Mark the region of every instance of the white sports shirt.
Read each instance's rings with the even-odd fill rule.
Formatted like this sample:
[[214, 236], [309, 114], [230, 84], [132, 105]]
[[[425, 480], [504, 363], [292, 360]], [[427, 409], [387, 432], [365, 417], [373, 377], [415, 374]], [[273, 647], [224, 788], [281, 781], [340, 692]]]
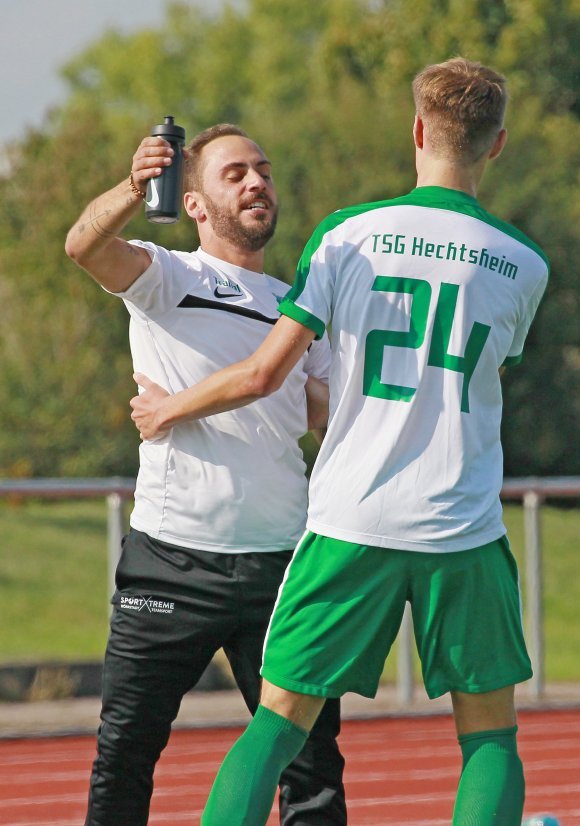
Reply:
[[[131, 526], [157, 539], [181, 546], [216, 552], [274, 551], [293, 548], [304, 529], [307, 505], [307, 484], [304, 460], [296, 440], [308, 430], [304, 384], [309, 374], [328, 381], [330, 351], [328, 340], [314, 343], [279, 390], [267, 398], [240, 409], [175, 426], [161, 439], [140, 444], [140, 463]], [[249, 271], [222, 261], [199, 250], [195, 252], [170, 251], [151, 243], [132, 241], [148, 250], [153, 259], [149, 268], [120, 296], [130, 312], [130, 339], [134, 368], [173, 393], [185, 389], [225, 366], [253, 354], [279, 316], [277, 305], [288, 290], [288, 285], [268, 275]]]
[[465, 550], [491, 542], [505, 533], [499, 497], [503, 473], [500, 427], [502, 403], [499, 367], [521, 359], [524, 341], [548, 279], [548, 264], [542, 252], [520, 232], [485, 212], [474, 198], [455, 190], [422, 186], [402, 198], [339, 210], [321, 223], [304, 250], [294, 286], [279, 310], [322, 335], [326, 325], [331, 324], [330, 424], [311, 477], [308, 529], [327, 536], [356, 543], [414, 551], [440, 552]]

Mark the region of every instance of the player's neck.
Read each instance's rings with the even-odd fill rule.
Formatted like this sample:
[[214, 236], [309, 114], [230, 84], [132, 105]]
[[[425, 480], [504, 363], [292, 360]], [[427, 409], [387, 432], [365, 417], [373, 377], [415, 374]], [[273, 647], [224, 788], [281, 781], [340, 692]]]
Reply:
[[462, 166], [440, 159], [432, 159], [427, 163], [422, 164], [417, 171], [417, 187], [437, 186], [465, 192], [476, 199], [479, 184], [483, 170], [480, 165]]
[[253, 251], [243, 250], [229, 242], [215, 237], [209, 238], [201, 239], [201, 247], [207, 254], [238, 267], [259, 273], [263, 273], [264, 269], [264, 249]]

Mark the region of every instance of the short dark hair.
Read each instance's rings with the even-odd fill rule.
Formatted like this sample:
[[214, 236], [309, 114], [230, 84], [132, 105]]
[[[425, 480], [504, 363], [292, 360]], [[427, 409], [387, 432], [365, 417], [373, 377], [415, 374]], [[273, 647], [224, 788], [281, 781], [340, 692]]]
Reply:
[[492, 69], [461, 57], [456, 57], [445, 62], [428, 66], [417, 74], [413, 82], [413, 92], [417, 115], [423, 119], [429, 129], [429, 134], [434, 150], [443, 156], [470, 163], [482, 156], [491, 146], [503, 124], [507, 98], [505, 78]]
[[236, 125], [227, 123], [221, 123], [207, 128], [195, 136], [186, 147], [189, 153], [189, 157], [185, 160], [184, 169], [184, 191], [201, 191], [202, 187], [202, 178], [203, 166], [201, 162], [201, 155], [203, 148], [216, 139], [225, 136], [237, 136], [248, 138], [247, 133], [240, 127]]

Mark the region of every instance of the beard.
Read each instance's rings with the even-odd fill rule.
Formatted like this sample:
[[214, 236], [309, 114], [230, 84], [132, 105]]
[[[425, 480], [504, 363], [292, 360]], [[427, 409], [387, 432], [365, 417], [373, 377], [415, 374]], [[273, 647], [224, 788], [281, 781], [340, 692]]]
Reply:
[[278, 211], [276, 207], [271, 216], [267, 215], [255, 220], [254, 224], [250, 226], [245, 225], [233, 211], [220, 206], [204, 193], [204, 199], [208, 215], [213, 229], [217, 236], [248, 252], [254, 252], [262, 249], [272, 237], [276, 228]]

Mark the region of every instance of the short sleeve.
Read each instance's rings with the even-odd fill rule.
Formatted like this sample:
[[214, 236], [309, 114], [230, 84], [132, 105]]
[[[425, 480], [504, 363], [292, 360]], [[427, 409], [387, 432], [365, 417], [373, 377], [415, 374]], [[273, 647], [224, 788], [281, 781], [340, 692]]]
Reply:
[[133, 316], [145, 318], [159, 316], [176, 307], [187, 292], [187, 285], [183, 280], [182, 269], [174, 266], [174, 257], [170, 251], [153, 243], [136, 240], [131, 240], [130, 244], [146, 249], [151, 256], [152, 260], [150, 265], [128, 289], [122, 292], [114, 293], [118, 297], [122, 298]]
[[548, 272], [546, 271], [544, 278], [540, 281], [528, 302], [524, 313], [515, 331], [511, 346], [502, 366], [513, 366], [521, 362], [523, 356], [523, 352], [525, 341], [541, 300], [546, 288], [548, 280]]
[[279, 311], [314, 331], [318, 340], [322, 338], [330, 318], [336, 271], [336, 258], [342, 242], [338, 236], [343, 218], [335, 213], [328, 217], [319, 225], [306, 245], [298, 264], [294, 285], [279, 306]]

